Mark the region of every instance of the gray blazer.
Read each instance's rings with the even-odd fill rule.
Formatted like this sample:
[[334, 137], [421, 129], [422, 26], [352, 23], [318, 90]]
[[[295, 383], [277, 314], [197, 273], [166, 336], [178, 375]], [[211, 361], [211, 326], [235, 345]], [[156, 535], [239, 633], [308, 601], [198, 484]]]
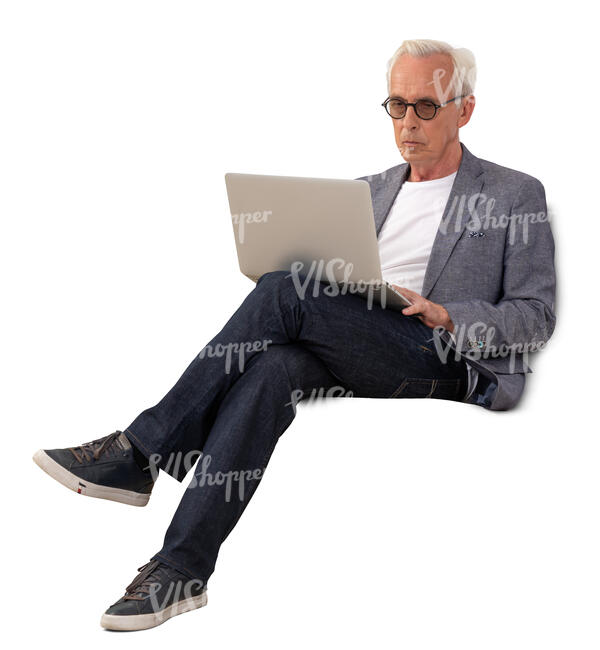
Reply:
[[[526, 361], [550, 339], [555, 327], [555, 293], [554, 242], [548, 217], [544, 187], [539, 180], [529, 175], [477, 158], [461, 143], [462, 159], [433, 244], [425, 275], [422, 295], [446, 308], [454, 324], [453, 336], [445, 330], [433, 338], [440, 354], [460, 355], [482, 375], [475, 393], [468, 401], [495, 410], [508, 410], [517, 403], [524, 389], [526, 373], [533, 372]], [[369, 181], [376, 227], [378, 234], [403, 183], [410, 173], [409, 163], [402, 163], [379, 174], [356, 179]]]

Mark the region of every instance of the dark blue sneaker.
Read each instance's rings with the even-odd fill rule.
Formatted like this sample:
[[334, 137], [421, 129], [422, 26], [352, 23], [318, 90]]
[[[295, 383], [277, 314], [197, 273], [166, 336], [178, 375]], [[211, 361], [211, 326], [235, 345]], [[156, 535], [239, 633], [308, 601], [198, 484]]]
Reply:
[[149, 500], [158, 469], [144, 463], [146, 459], [134, 449], [126, 436], [119, 430], [107, 436], [72, 448], [45, 450], [39, 450], [32, 456], [37, 465], [53, 478], [70, 489], [80, 494], [137, 506], [145, 506]]
[[157, 560], [153, 560], [139, 569], [140, 573], [126, 589], [126, 593], [104, 613], [101, 619], [101, 626], [109, 630], [130, 631], [147, 629], [161, 624], [173, 616], [202, 607], [207, 604], [206, 586], [202, 580], [191, 579]]

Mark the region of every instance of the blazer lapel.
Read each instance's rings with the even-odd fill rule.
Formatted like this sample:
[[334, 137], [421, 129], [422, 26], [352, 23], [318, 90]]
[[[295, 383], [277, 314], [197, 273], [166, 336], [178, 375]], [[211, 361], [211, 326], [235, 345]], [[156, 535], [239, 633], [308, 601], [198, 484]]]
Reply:
[[408, 163], [403, 163], [385, 171], [380, 175], [381, 179], [381, 187], [372, 192], [373, 213], [375, 222], [376, 232], [378, 236], [398, 193], [402, 185], [408, 176], [410, 171]]
[[438, 228], [426, 270], [421, 295], [426, 298], [431, 292], [445, 265], [454, 247], [471, 217], [472, 211], [483, 197], [479, 196], [484, 183], [483, 170], [477, 158], [470, 153], [463, 143], [460, 143], [462, 148], [462, 155], [461, 162]]

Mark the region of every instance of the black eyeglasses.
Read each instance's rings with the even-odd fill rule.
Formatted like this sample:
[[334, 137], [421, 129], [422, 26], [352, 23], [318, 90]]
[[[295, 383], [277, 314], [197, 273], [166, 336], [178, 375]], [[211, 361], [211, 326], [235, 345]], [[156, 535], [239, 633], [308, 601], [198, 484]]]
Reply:
[[468, 95], [460, 95], [452, 98], [441, 104], [437, 104], [432, 101], [424, 99], [420, 99], [413, 103], [406, 102], [401, 99], [388, 97], [382, 104], [388, 114], [394, 119], [401, 119], [405, 117], [408, 107], [412, 106], [416, 114], [420, 119], [427, 120], [431, 120], [436, 116], [438, 109], [445, 106], [456, 99], [465, 97]]

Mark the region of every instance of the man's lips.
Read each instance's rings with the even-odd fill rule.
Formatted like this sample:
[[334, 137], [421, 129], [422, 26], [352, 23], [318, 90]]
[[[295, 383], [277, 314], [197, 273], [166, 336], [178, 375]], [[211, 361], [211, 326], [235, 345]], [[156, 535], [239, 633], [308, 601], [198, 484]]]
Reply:
[[417, 145], [417, 144], [421, 144], [423, 143], [412, 141], [403, 141], [403, 144], [410, 146]]

